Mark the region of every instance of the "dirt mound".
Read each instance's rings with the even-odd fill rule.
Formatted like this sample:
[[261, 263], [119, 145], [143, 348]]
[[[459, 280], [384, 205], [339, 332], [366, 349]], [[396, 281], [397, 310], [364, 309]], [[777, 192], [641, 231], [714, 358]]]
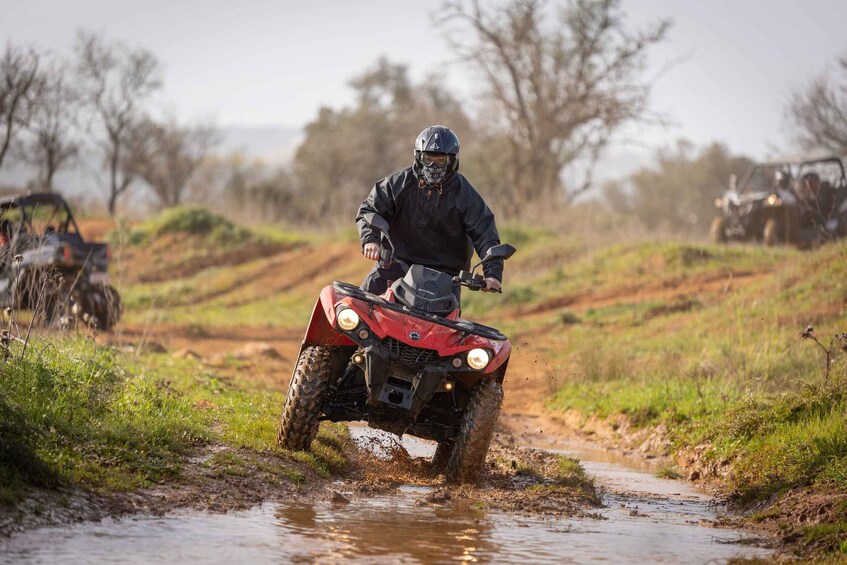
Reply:
[[116, 258], [121, 268], [121, 276], [130, 282], [152, 283], [190, 277], [206, 269], [239, 265], [256, 259], [285, 251], [299, 246], [293, 243], [268, 243], [249, 241], [237, 246], [231, 247], [211, 245], [195, 235], [178, 233], [162, 235], [151, 244], [143, 248], [129, 246], [121, 249]]

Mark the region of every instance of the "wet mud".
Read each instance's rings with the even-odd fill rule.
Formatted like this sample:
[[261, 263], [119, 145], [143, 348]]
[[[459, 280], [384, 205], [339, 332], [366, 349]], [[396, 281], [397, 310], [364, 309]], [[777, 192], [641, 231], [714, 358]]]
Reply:
[[[737, 557], [763, 557], [771, 554], [761, 540], [741, 531], [716, 527], [725, 511], [686, 483], [658, 479], [645, 467], [633, 467], [630, 461], [604, 451], [589, 451], [584, 445], [557, 441], [530, 449], [516, 446], [507, 432], [498, 434], [479, 486], [449, 486], [428, 463], [435, 445], [408, 437], [401, 442], [386, 434], [353, 424], [346, 452], [354, 459], [351, 471], [343, 478], [320, 480], [312, 476], [302, 485], [275, 483], [260, 471], [275, 461], [257, 462], [242, 475], [229, 475], [202, 463], [202, 455], [186, 468], [184, 480], [124, 499], [125, 507], [114, 506], [92, 522], [31, 529], [0, 542], [0, 562], [110, 561], [155, 562], [183, 559], [195, 562], [254, 561], [332, 561], [429, 563], [446, 561], [548, 563], [619, 562], [624, 555], [627, 562], [714, 563]], [[579, 458], [598, 488], [557, 482], [552, 467], [561, 455]]]

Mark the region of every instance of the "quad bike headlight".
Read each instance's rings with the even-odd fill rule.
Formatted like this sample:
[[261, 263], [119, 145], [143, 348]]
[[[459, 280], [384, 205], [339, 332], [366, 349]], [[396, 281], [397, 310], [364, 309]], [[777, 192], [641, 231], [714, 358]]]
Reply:
[[490, 360], [490, 355], [486, 350], [479, 348], [475, 348], [468, 352], [467, 358], [467, 362], [470, 367], [477, 370], [485, 368]]
[[340, 311], [337, 316], [337, 323], [343, 330], [350, 331], [356, 328], [361, 320], [359, 316], [354, 310], [347, 308]]

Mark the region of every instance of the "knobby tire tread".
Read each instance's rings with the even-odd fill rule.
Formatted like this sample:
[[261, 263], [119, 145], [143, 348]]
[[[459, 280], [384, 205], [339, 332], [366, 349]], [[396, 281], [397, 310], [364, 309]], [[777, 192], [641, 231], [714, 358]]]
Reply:
[[319, 346], [305, 347], [299, 357], [292, 376], [281, 417], [281, 422], [277, 440], [281, 447], [294, 450], [307, 450], [318, 431], [321, 405], [332, 375], [333, 358], [331, 349]]
[[477, 481], [481, 473], [493, 434], [503, 398], [503, 385], [490, 377], [478, 383], [473, 392], [460, 425], [458, 437], [453, 448], [452, 454], [447, 464], [446, 475], [448, 481], [459, 483], [473, 483]]

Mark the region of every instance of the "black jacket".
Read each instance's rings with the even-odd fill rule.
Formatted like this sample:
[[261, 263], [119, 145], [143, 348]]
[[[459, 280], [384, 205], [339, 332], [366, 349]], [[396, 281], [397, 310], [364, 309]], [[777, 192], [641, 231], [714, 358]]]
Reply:
[[[449, 179], [441, 192], [420, 188], [418, 175], [414, 167], [408, 167], [378, 181], [360, 207], [356, 219], [362, 245], [379, 242], [379, 235], [371, 230], [362, 219], [365, 213], [374, 212], [385, 218], [390, 223], [390, 233], [397, 257], [410, 264], [418, 264], [454, 275], [460, 271], [469, 269], [474, 248], [481, 258], [489, 248], [500, 243], [493, 214], [481, 197], [463, 175], [456, 173]], [[485, 276], [502, 280], [503, 260], [493, 260], [484, 265]]]

